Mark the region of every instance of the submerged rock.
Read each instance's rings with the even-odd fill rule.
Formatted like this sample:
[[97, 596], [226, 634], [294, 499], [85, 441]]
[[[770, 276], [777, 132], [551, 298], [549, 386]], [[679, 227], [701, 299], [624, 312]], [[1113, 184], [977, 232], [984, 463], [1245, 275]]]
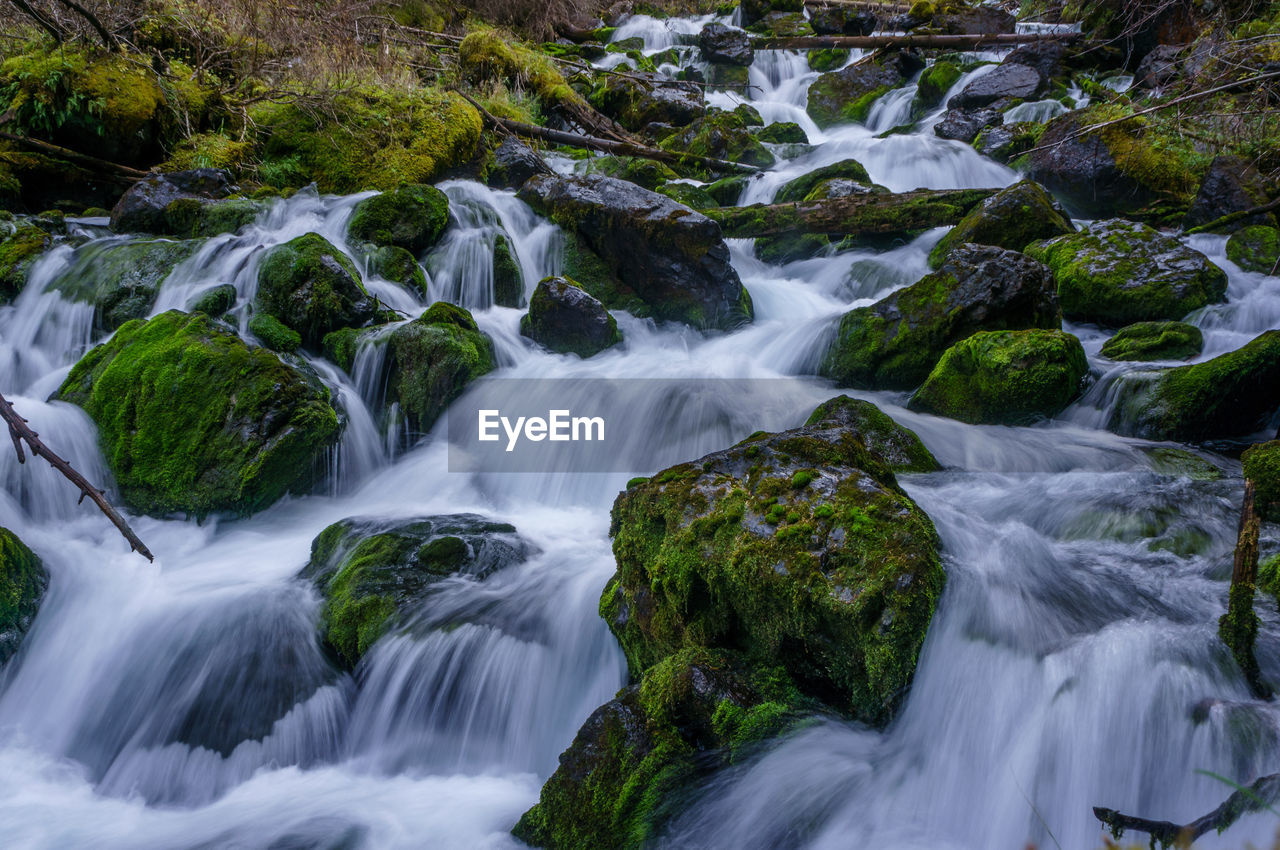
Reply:
[[955, 245], [970, 243], [991, 245], [1022, 252], [1032, 242], [1075, 232], [1075, 227], [1049, 194], [1040, 186], [1030, 181], [1022, 181], [996, 193], [976, 207], [939, 241], [928, 257], [931, 265], [936, 268]]
[[1199, 354], [1203, 347], [1203, 335], [1198, 327], [1186, 323], [1170, 321], [1166, 322], [1139, 322], [1121, 329], [1101, 347], [1102, 356], [1119, 361], [1186, 360]]
[[824, 402], [816, 408], [805, 425], [837, 425], [850, 429], [865, 446], [869, 452], [895, 472], [918, 473], [937, 471], [942, 466], [914, 432], [896, 422], [871, 402], [842, 395]]
[[521, 320], [520, 333], [552, 351], [563, 353], [574, 353], [586, 359], [622, 341], [615, 319], [600, 302], [582, 289], [575, 281], [561, 277], [543, 279], [538, 285], [530, 301], [529, 311]]
[[97, 424], [103, 453], [124, 499], [136, 511], [161, 516], [177, 511], [203, 516], [212, 513], [249, 514], [266, 507], [286, 493], [305, 491], [316, 479], [329, 447], [336, 442], [341, 427], [326, 388], [295, 370], [267, 350], [250, 348], [234, 334], [221, 329], [205, 315], [169, 311], [153, 318], [128, 322], [107, 342], [89, 351], [72, 369], [56, 398], [81, 406]]
[[1053, 275], [1046, 266], [1020, 253], [990, 246], [962, 245], [951, 251], [936, 272], [868, 307], [857, 308], [842, 316], [835, 342], [825, 356], [819, 371], [842, 385], [872, 389], [911, 390], [924, 381], [948, 347], [979, 331], [1036, 328], [1059, 329], [1061, 318]]
[[415, 184], [404, 184], [392, 191], [379, 194], [359, 202], [353, 210], [348, 226], [350, 238], [380, 246], [394, 246], [402, 248], [417, 256], [436, 244], [449, 221], [449, 199], [439, 190], [431, 186]]
[[316, 348], [325, 334], [343, 327], [356, 327], [366, 324], [375, 314], [375, 302], [365, 290], [357, 270], [348, 257], [319, 234], [308, 233], [268, 250], [259, 268], [257, 306], [300, 334], [305, 345]]
[[915, 53], [908, 51], [880, 51], [865, 59], [839, 70], [823, 74], [811, 86], [808, 93], [807, 112], [817, 125], [824, 128], [840, 123], [865, 121], [875, 100], [892, 89], [902, 86], [924, 67], [924, 61]]
[[427, 432], [452, 401], [459, 396], [470, 382], [495, 368], [493, 344], [479, 329], [470, 313], [464, 309], [445, 302], [435, 302], [418, 318], [395, 329], [387, 340], [390, 348], [388, 385], [412, 429], [417, 432]]
[[1227, 275], [1202, 254], [1183, 245], [1179, 240], [1138, 223], [1116, 219], [1091, 223], [1085, 230], [1029, 246], [1026, 251], [1052, 268], [1057, 279], [1063, 314], [1067, 319], [1092, 322], [1109, 326], [1121, 326], [1139, 321], [1178, 320], [1196, 309], [1226, 300]]
[[593, 277], [569, 273], [607, 307], [625, 306], [628, 296], [638, 300], [655, 319], [680, 321], [698, 328], [732, 329], [752, 319], [751, 300], [729, 261], [729, 251], [716, 222], [666, 197], [618, 179], [594, 175], [563, 177], [537, 175], [527, 182], [518, 196], [581, 238], [627, 291], [623, 293], [605, 293], [595, 288]]
[[35, 617], [48, 586], [49, 576], [39, 558], [10, 530], [0, 527], [0, 668], [4, 665], [18, 650]]
[[517, 535], [515, 527], [473, 514], [453, 514], [406, 520], [345, 519], [326, 528], [312, 543], [310, 560], [300, 575], [314, 584], [323, 599], [319, 625], [322, 638], [352, 668], [374, 643], [390, 629], [409, 624], [436, 584], [453, 575], [465, 575], [479, 580], [507, 566], [524, 561], [534, 550]]
[[1232, 234], [1226, 245], [1227, 258], [1244, 270], [1269, 275], [1277, 273], [1277, 268], [1280, 263], [1280, 230], [1274, 227], [1254, 225]]
[[232, 284], [226, 283], [216, 285], [193, 299], [187, 306], [187, 311], [204, 313], [214, 318], [222, 316], [234, 306], [238, 297], [236, 287]]
[[923, 384], [910, 399], [908, 406], [912, 409], [944, 416], [973, 424], [1025, 425], [1058, 415], [1079, 394], [1089, 369], [1086, 355], [1077, 337], [1058, 330], [1031, 329], [1018, 331], [982, 332], [966, 338], [948, 349]]
[[1121, 434], [1155, 440], [1198, 441], [1246, 435], [1265, 425], [1280, 406], [1280, 331], [1272, 330], [1262, 334], [1240, 349], [1202, 363], [1178, 367], [1154, 374], [1126, 376], [1107, 428]]
[[75, 262], [50, 287], [69, 300], [89, 303], [94, 306], [94, 327], [100, 330], [112, 331], [130, 319], [144, 318], [149, 314], [164, 281], [177, 266], [195, 253], [202, 243], [193, 241], [146, 240], [122, 242], [108, 241], [82, 247], [76, 254]]
[[500, 233], [495, 238], [493, 258], [493, 278], [494, 303], [500, 306], [516, 308], [524, 306], [524, 289], [523, 272], [516, 258], [510, 243], [504, 235]]

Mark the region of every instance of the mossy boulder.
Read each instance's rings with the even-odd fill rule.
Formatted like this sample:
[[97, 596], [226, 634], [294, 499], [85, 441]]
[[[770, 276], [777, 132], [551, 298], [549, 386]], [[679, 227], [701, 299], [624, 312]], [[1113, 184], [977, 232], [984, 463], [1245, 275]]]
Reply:
[[963, 71], [956, 63], [948, 60], [939, 60], [921, 72], [917, 85], [917, 91], [913, 109], [914, 114], [921, 115], [942, 103], [945, 95], [962, 75]]
[[1241, 455], [1244, 477], [1255, 484], [1255, 503], [1260, 516], [1265, 520], [1272, 522], [1280, 521], [1280, 439], [1253, 445]]
[[573, 353], [585, 359], [621, 342], [622, 338], [614, 318], [599, 301], [586, 292], [573, 280], [561, 277], [546, 278], [538, 284], [530, 300], [529, 311], [521, 320], [520, 333], [552, 351], [560, 353]]
[[552, 850], [594, 850], [605, 847], [628, 850], [651, 846], [666, 824], [694, 798], [696, 789], [718, 770], [750, 755], [754, 743], [782, 732], [808, 705], [782, 669], [755, 669], [734, 652], [689, 647], [665, 659], [648, 672], [640, 683], [628, 687], [588, 717], [541, 791], [539, 802], [520, 819], [512, 833], [527, 843]]
[[273, 315], [288, 327], [298, 332], [307, 347], [318, 347], [324, 335], [341, 327], [357, 327], [368, 322], [375, 313], [375, 302], [365, 290], [357, 270], [349, 258], [319, 234], [307, 233], [269, 250], [261, 262], [258, 274], [258, 291], [255, 303], [260, 310]]
[[439, 190], [429, 185], [406, 184], [358, 202], [347, 225], [350, 238], [378, 246], [393, 246], [405, 249], [417, 257], [436, 244], [448, 223], [449, 215], [448, 198]]
[[680, 204], [696, 210], [701, 210], [719, 206], [717, 200], [708, 193], [704, 187], [689, 183], [672, 181], [662, 184], [655, 191], [668, 197]]
[[842, 316], [835, 341], [820, 366], [821, 373], [842, 385], [872, 389], [912, 390], [925, 380], [948, 348], [976, 332], [993, 330], [1060, 329], [1061, 317], [1053, 275], [1046, 266], [1022, 254], [992, 246], [962, 245], [952, 250], [936, 272], [868, 307], [857, 308]]
[[397, 328], [390, 334], [389, 385], [412, 430], [426, 433], [454, 399], [458, 397], [470, 382], [495, 368], [493, 343], [479, 329], [470, 313], [464, 309], [445, 302], [435, 302], [418, 318]]
[[621, 180], [597, 175], [568, 177], [537, 175], [527, 181], [518, 196], [561, 226], [577, 235], [628, 291], [607, 295], [594, 288], [592, 277], [574, 277], [608, 308], [627, 307], [628, 296], [640, 300], [654, 318], [685, 323], [697, 328], [731, 329], [751, 320], [753, 313], [749, 297], [733, 267], [718, 223], [666, 197]]
[[639, 131], [651, 124], [663, 124], [673, 126], [686, 126], [707, 112], [701, 88], [691, 83], [674, 84], [652, 73], [633, 73], [626, 75], [601, 75], [588, 97], [594, 107], [632, 131]]
[[34, 619], [49, 583], [49, 576], [39, 558], [12, 532], [0, 527], [0, 668], [15, 654]]
[[879, 726], [887, 721], [901, 702], [913, 676], [917, 657], [945, 580], [933, 525], [854, 430], [830, 419], [794, 430], [753, 436], [731, 448], [664, 471], [618, 495], [610, 517], [618, 571], [602, 593], [600, 612], [620, 642], [634, 677], [682, 650], [703, 647], [738, 651], [750, 663], [769, 668], [780, 665], [801, 689], [846, 715]]
[[[774, 203], [788, 203], [832, 197], [841, 197], [851, 194], [871, 191], [873, 185], [870, 177], [864, 166], [854, 159], [846, 159], [813, 170], [784, 184], [775, 195]], [[859, 192], [843, 191], [845, 183], [861, 188]]]
[[[1236, 156], [1220, 155], [1212, 161], [1189, 208], [1182, 225], [1187, 228], [1207, 225], [1231, 214], [1242, 213], [1267, 204], [1270, 199], [1266, 180], [1249, 161]], [[1222, 232], [1234, 232], [1244, 228], [1260, 225], [1274, 227], [1277, 221], [1273, 213], [1256, 213], [1219, 226]]]
[[751, 24], [756, 22], [773, 13], [800, 13], [803, 9], [803, 0], [745, 0], [740, 5], [741, 16], [744, 23]]
[[648, 189], [653, 190], [670, 180], [678, 179], [679, 174], [663, 163], [638, 157], [603, 156], [592, 158], [586, 161], [585, 173], [596, 173], [627, 180]]
[[216, 285], [193, 298], [186, 308], [188, 312], [200, 312], [215, 318], [222, 316], [234, 307], [238, 297], [236, 287], [232, 284], [226, 283]]
[[511, 526], [472, 513], [423, 517], [407, 520], [345, 519], [326, 528], [312, 543], [311, 557], [301, 576], [314, 585], [323, 598], [319, 626], [322, 638], [349, 667], [355, 667], [372, 645], [389, 630], [410, 624], [423, 607], [433, 587], [450, 576], [465, 575], [480, 580], [509, 565], [525, 560], [532, 551]]
[[1021, 252], [1034, 242], [1074, 233], [1075, 227], [1050, 195], [1035, 182], [1021, 181], [989, 197], [968, 214], [939, 241], [928, 257], [931, 265], [935, 269], [955, 245], [970, 243], [992, 245]]
[[955, 109], [970, 110], [985, 107], [1006, 99], [1017, 101], [1033, 100], [1044, 90], [1046, 81], [1037, 69], [1022, 64], [1004, 63], [987, 73], [973, 79], [959, 92], [948, 101], [948, 106]]
[[500, 306], [518, 308], [524, 306], [524, 289], [523, 272], [514, 252], [511, 244], [503, 234], [498, 234], [495, 238], [493, 257], [493, 287], [494, 303]]
[[1079, 232], [1029, 246], [1026, 253], [1048, 264], [1059, 283], [1059, 294], [1064, 318], [1115, 327], [1142, 321], [1178, 320], [1201, 307], [1226, 300], [1227, 275], [1200, 253], [1182, 244], [1179, 240], [1139, 223], [1117, 219], [1095, 222]]
[[[774, 164], [776, 157], [757, 139], [758, 131], [742, 112], [734, 111], [713, 110], [661, 141], [658, 147], [676, 154], [688, 154], [766, 168]], [[706, 164], [683, 160], [680, 167], [691, 175], [709, 177], [713, 174]]]
[[16, 297], [25, 285], [30, 268], [42, 253], [53, 245], [53, 236], [43, 229], [28, 223], [17, 223], [7, 234], [4, 222], [0, 222], [0, 234], [5, 234], [0, 241], [0, 305]]
[[908, 405], [911, 409], [944, 416], [973, 424], [1021, 425], [1056, 416], [1079, 394], [1089, 370], [1087, 358], [1078, 338], [1059, 330], [1030, 329], [1018, 331], [981, 332], [962, 340], [947, 350], [924, 383], [911, 398]]
[[[196, 235], [193, 231], [206, 227], [205, 216], [211, 221], [226, 218], [237, 219], [237, 213], [206, 213], [203, 205], [222, 201], [236, 189], [229, 173], [216, 169], [203, 168], [188, 171], [152, 174], [134, 183], [118, 200], [111, 213], [111, 226], [116, 232], [187, 236]], [[210, 209], [242, 210], [252, 207], [256, 216], [258, 205], [252, 202], [233, 202], [230, 207], [216, 206]], [[248, 221], [239, 221], [233, 229]]]
[[1199, 354], [1203, 347], [1203, 335], [1199, 327], [1181, 322], [1140, 322], [1123, 328], [1103, 344], [1100, 354], [1112, 360], [1125, 361], [1187, 360]]
[[799, 11], [773, 11], [748, 26], [750, 32], [761, 36], [781, 38], [813, 36], [814, 31], [804, 14]]
[[783, 145], [806, 145], [810, 142], [808, 135], [800, 125], [794, 122], [775, 122], [756, 130], [757, 139], [765, 143]]
[[386, 280], [396, 283], [420, 295], [426, 296], [428, 285], [426, 275], [414, 254], [404, 248], [394, 245], [387, 245], [374, 249], [368, 256], [369, 267], [372, 272]]
[[754, 251], [759, 260], [771, 264], [783, 264], [811, 258], [820, 254], [830, 246], [830, 239], [822, 234], [793, 232], [774, 236], [761, 237], [755, 240]]
[[865, 121], [875, 101], [884, 94], [903, 85], [924, 67], [924, 61], [912, 51], [878, 51], [863, 60], [836, 71], [824, 74], [814, 81], [808, 92], [807, 112], [818, 126], [825, 128], [836, 124]]
[[337, 441], [341, 425], [325, 388], [289, 366], [268, 350], [251, 348], [205, 315], [170, 311], [148, 320], [133, 320], [120, 327], [109, 341], [89, 351], [72, 369], [56, 397], [81, 406], [97, 424], [104, 455], [125, 501], [138, 511], [154, 515], [184, 512], [202, 516], [212, 513], [249, 514], [266, 507], [288, 492], [304, 492], [316, 479], [329, 447]]
[[1274, 227], [1259, 225], [1254, 225], [1236, 232], [1229, 237], [1226, 246], [1227, 257], [1242, 269], [1267, 275], [1276, 274], [1280, 258], [1280, 230]]
[[808, 418], [806, 425], [834, 424], [850, 429], [865, 446], [869, 452], [895, 472], [916, 473], [933, 472], [941, 469], [941, 465], [914, 432], [896, 422], [871, 402], [841, 395], [820, 404]]
[[195, 253], [201, 243], [196, 241], [141, 240], [124, 242], [106, 241], [87, 245], [79, 249], [71, 266], [54, 281], [50, 288], [69, 300], [89, 303], [94, 306], [94, 327], [110, 332], [131, 319], [144, 318], [149, 314], [163, 282], [176, 267]]
[[1182, 366], [1155, 373], [1125, 376], [1107, 428], [1122, 434], [1150, 439], [1190, 442], [1246, 435], [1264, 426], [1280, 405], [1280, 331], [1272, 330], [1262, 334], [1241, 348], [1202, 363]]
[[809, 50], [806, 56], [810, 70], [821, 72], [829, 72], [840, 68], [849, 60], [850, 51], [845, 48], [824, 48]]
[[286, 326], [273, 316], [266, 313], [257, 313], [249, 320], [248, 329], [259, 341], [264, 347], [280, 353], [294, 353], [301, 345], [301, 336], [297, 332]]
[[211, 200], [191, 197], [178, 199], [171, 202], [161, 211], [161, 227], [153, 232], [187, 239], [216, 236], [226, 233], [234, 233], [254, 222], [266, 208], [266, 204], [260, 201], [244, 199]]

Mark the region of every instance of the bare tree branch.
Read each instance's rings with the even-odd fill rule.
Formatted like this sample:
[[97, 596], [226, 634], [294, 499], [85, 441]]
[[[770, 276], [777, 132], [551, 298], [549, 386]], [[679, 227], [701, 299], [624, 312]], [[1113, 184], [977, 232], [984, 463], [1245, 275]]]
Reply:
[[1269, 808], [1280, 796], [1280, 774], [1272, 774], [1259, 779], [1246, 788], [1240, 788], [1214, 810], [1195, 820], [1181, 825], [1166, 821], [1156, 821], [1125, 814], [1103, 807], [1093, 807], [1095, 817], [1110, 828], [1117, 839], [1126, 830], [1144, 832], [1163, 847], [1184, 846], [1211, 831], [1223, 832], [1245, 814]]

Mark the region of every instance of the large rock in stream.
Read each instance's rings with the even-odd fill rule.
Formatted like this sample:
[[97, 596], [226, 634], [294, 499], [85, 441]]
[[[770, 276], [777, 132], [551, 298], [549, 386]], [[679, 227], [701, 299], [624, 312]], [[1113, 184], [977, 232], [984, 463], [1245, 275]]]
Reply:
[[118, 232], [138, 232], [189, 238], [232, 232], [252, 222], [265, 209], [262, 203], [241, 198], [229, 199], [229, 195], [237, 191], [228, 172], [208, 168], [149, 175], [136, 183], [122, 195], [111, 213], [111, 228]]
[[163, 282], [176, 267], [191, 256], [202, 245], [200, 241], [138, 240], [124, 242], [106, 241], [82, 247], [76, 254], [74, 263], [55, 280], [51, 287], [69, 300], [92, 304], [94, 308], [94, 327], [100, 330], [111, 331], [130, 319], [145, 318], [150, 312]]
[[17, 536], [7, 529], [0, 527], [0, 668], [4, 665], [18, 650], [35, 617], [49, 582], [48, 574], [40, 560]]
[[875, 100], [889, 91], [903, 85], [925, 66], [924, 60], [911, 51], [880, 51], [845, 68], [824, 74], [814, 81], [808, 92], [807, 112], [819, 127], [827, 127], [840, 123], [865, 121]]
[[842, 316], [835, 340], [820, 366], [821, 373], [842, 385], [870, 389], [911, 390], [924, 381], [948, 347], [981, 330], [1060, 329], [1061, 317], [1054, 278], [1048, 267], [1020, 253], [990, 246], [966, 244], [952, 250], [934, 273], [868, 307], [857, 308]]
[[317, 348], [325, 335], [337, 329], [364, 325], [375, 315], [375, 302], [365, 289], [359, 273], [349, 258], [318, 233], [308, 233], [268, 250], [259, 268], [256, 306], [299, 334], [304, 345]]
[[322, 471], [328, 448], [336, 442], [341, 427], [326, 387], [264, 349], [251, 347], [204, 315], [169, 311], [153, 318], [126, 322], [109, 341], [89, 351], [73, 368], [55, 398], [82, 406], [98, 426], [103, 453], [124, 499], [136, 511], [161, 516], [177, 511], [202, 516], [212, 513], [249, 514], [266, 507], [287, 493], [306, 491]]
[[843, 417], [849, 406], [837, 400], [805, 427], [775, 434], [759, 433], [730, 448], [666, 470], [620, 494], [613, 507], [611, 528], [618, 571], [602, 593], [601, 613], [622, 645], [635, 683], [589, 717], [543, 789], [539, 803], [520, 820], [515, 834], [535, 845], [552, 848], [640, 848], [653, 839], [711, 773], [747, 753], [753, 743], [782, 731], [795, 718], [820, 707], [879, 726], [889, 720], [910, 684], [924, 637], [945, 581], [933, 523], [898, 486], [893, 474]]
[[590, 357], [620, 342], [621, 338], [616, 321], [603, 305], [570, 279], [559, 277], [545, 279], [538, 284], [530, 301], [529, 312], [521, 319], [520, 333], [554, 352], [576, 354], [584, 358]]
[[939, 241], [928, 257], [932, 267], [937, 267], [954, 246], [966, 243], [991, 245], [1022, 252], [1030, 243], [1076, 232], [1075, 227], [1062, 209], [1043, 188], [1031, 181], [1021, 181], [994, 194], [969, 213]]
[[729, 260], [729, 251], [717, 222], [662, 195], [618, 179], [597, 175], [569, 177], [534, 175], [520, 190], [519, 197], [578, 237], [594, 252], [626, 291], [609, 293], [596, 287], [604, 281], [573, 275], [584, 288], [608, 307], [633, 307], [633, 299], [641, 303], [645, 312], [657, 319], [682, 322], [701, 329], [731, 329], [752, 320], [751, 300]]

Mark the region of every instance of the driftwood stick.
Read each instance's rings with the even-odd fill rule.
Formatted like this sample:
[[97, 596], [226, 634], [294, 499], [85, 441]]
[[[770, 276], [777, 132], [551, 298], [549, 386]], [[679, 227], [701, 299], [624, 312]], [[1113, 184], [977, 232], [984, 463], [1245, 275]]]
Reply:
[[844, 36], [840, 35], [818, 36], [790, 36], [756, 38], [751, 40], [752, 47], [757, 50], [794, 50], [816, 48], [859, 48], [863, 49], [920, 47], [971, 50], [981, 47], [1024, 44], [1045, 41], [1066, 41], [1080, 39], [1081, 33], [1024, 33], [1020, 34], [960, 34]]
[[116, 179], [131, 183], [135, 182], [148, 176], [147, 172], [84, 154], [31, 137], [0, 131], [0, 138], [34, 150], [74, 162], [106, 174]]
[[918, 190], [902, 193], [867, 194], [794, 203], [713, 208], [701, 211], [720, 222], [725, 235], [731, 237], [751, 237], [772, 236], [796, 232], [808, 232], [834, 235], [898, 233], [955, 224], [977, 205], [993, 194], [995, 190], [965, 189], [961, 190]]
[[107, 502], [102, 491], [95, 487], [66, 461], [47, 448], [27, 423], [4, 397], [0, 394], [0, 417], [7, 425], [20, 463], [26, 463], [22, 445], [23, 441], [29, 447], [33, 456], [42, 457], [81, 490], [81, 503], [86, 496], [93, 501], [121, 533], [134, 551], [153, 561], [153, 555], [116, 510]]
[[1119, 838], [1126, 829], [1150, 834], [1153, 844], [1158, 841], [1162, 847], [1185, 846], [1211, 831], [1222, 832], [1236, 822], [1242, 815], [1268, 808], [1280, 797], [1280, 773], [1259, 778], [1249, 786], [1236, 791], [1214, 810], [1195, 820], [1181, 825], [1166, 821], [1156, 821], [1125, 814], [1103, 807], [1093, 807], [1094, 815]]

